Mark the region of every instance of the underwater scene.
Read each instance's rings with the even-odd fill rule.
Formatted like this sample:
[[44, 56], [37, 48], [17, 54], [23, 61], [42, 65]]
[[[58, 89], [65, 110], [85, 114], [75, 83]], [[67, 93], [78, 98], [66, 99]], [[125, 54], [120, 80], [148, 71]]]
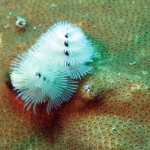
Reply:
[[0, 0], [0, 90], [0, 150], [150, 150], [150, 0], [74, 0], [19, 0]]

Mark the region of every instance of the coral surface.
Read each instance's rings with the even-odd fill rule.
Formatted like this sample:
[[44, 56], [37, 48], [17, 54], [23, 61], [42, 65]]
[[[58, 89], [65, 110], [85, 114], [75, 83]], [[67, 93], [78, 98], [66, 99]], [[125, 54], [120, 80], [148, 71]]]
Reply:
[[[0, 29], [0, 98], [0, 150], [68, 150], [149, 150], [150, 148], [150, 45], [149, 41], [150, 37], [149, 10], [150, 3], [149, 0], [116, 0], [118, 1], [110, 0], [79, 0], [75, 1], [51, 0], [19, 0], [0, 0]], [[27, 111], [23, 107], [23, 103], [20, 99], [16, 99], [17, 94], [13, 92], [8, 78], [9, 66], [15, 57], [28, 49], [37, 40], [39, 36], [47, 30], [51, 25], [60, 20], [66, 20], [82, 28], [95, 45], [96, 52], [95, 56], [93, 73], [82, 80], [76, 94], [73, 97], [68, 103], [64, 103], [60, 109], [53, 109], [49, 115], [45, 112], [46, 104], [38, 105], [36, 116], [32, 111]], [[16, 19], [18, 15], [26, 19], [28, 24], [23, 31], [16, 28]]]

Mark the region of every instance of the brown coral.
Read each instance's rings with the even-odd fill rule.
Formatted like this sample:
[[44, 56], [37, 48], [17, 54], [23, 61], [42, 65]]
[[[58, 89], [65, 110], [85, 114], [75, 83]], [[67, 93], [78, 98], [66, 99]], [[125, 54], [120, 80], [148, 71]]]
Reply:
[[[0, 36], [0, 68], [1, 72], [0, 81], [0, 136], [0, 149], [16, 150], [25, 149], [42, 150], [40, 149], [48, 150], [52, 149], [60, 150], [64, 149], [73, 150], [77, 149], [88, 150], [108, 150], [112, 149], [117, 150], [137, 150], [141, 149], [146, 150], [150, 150], [150, 102], [149, 91], [150, 85], [149, 70], [150, 66], [149, 61], [150, 57], [149, 52], [149, 20], [148, 16], [149, 10], [149, 2], [145, 0], [133, 1], [105, 1], [101, 0], [85, 1], [56, 1], [52, 3], [46, 0], [42, 1], [37, 0], [23, 1], [15, 1], [1, 0], [1, 21], [0, 25], [2, 29]], [[69, 103], [63, 105], [60, 109], [52, 111], [50, 115], [45, 114], [45, 104], [38, 106], [37, 115], [33, 115], [32, 111], [26, 112], [20, 99], [15, 100], [16, 94], [5, 84], [6, 76], [10, 64], [13, 58], [19, 53], [21, 53], [31, 46], [42, 33], [45, 32], [50, 25], [59, 20], [66, 20], [80, 26], [92, 39], [99, 55], [95, 61], [93, 74], [81, 83], [77, 93]], [[29, 26], [25, 32], [18, 32], [15, 28], [15, 14], [25, 16], [29, 22]], [[32, 28], [36, 26], [36, 31]], [[5, 28], [6, 24], [10, 27]], [[8, 14], [12, 11], [12, 15]]]

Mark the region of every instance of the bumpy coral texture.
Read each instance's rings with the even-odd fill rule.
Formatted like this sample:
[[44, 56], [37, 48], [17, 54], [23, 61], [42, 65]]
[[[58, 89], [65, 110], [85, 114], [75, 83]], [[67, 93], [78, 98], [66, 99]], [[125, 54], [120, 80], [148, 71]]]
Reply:
[[[0, 3], [1, 8], [0, 11], [1, 20], [0, 25], [1, 29], [0, 36], [0, 124], [0, 150], [80, 150], [150, 150], [150, 99], [149, 95], [150, 83], [150, 66], [149, 62], [150, 58], [149, 47], [150, 32], [149, 27], [149, 0], [118, 0], [114, 1], [110, 0], [79, 0], [75, 1], [67, 0], [57, 0], [53, 1], [43, 0], [31, 0], [21, 1], [15, 0], [11, 1], [1, 0]], [[43, 33], [52, 25], [60, 20], [66, 20], [80, 27], [88, 37], [90, 37], [96, 49], [96, 57], [94, 62], [94, 69], [92, 75], [88, 76], [82, 80], [76, 93], [68, 103], [62, 104], [60, 108], [52, 110], [48, 116], [45, 110], [46, 104], [41, 104], [36, 107], [36, 115], [34, 115], [32, 110], [27, 111], [23, 108], [24, 104], [20, 98], [16, 99], [17, 94], [13, 92], [9, 84], [7, 74], [10, 64], [16, 56], [30, 48]], [[24, 32], [19, 32], [15, 28], [15, 15], [21, 16], [27, 20], [29, 25]]]

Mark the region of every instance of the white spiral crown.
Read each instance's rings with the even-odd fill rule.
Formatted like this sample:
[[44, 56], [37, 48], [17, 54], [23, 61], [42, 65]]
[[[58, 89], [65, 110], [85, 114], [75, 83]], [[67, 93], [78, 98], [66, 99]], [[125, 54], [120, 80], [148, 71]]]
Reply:
[[62, 21], [55, 24], [47, 30], [47, 32], [41, 36], [33, 46], [27, 52], [20, 55], [12, 62], [10, 76], [12, 85], [24, 102], [28, 109], [33, 105], [34, 113], [37, 104], [42, 103], [48, 100], [47, 111], [48, 113], [53, 107], [57, 108], [64, 101], [68, 101], [76, 90], [77, 88], [77, 81], [74, 79], [80, 79], [84, 76], [91, 71], [91, 67], [87, 65], [88, 62], [92, 62], [94, 49], [93, 49], [92, 44], [87, 38], [79, 27], [74, 25], [67, 22], [62, 22]]

